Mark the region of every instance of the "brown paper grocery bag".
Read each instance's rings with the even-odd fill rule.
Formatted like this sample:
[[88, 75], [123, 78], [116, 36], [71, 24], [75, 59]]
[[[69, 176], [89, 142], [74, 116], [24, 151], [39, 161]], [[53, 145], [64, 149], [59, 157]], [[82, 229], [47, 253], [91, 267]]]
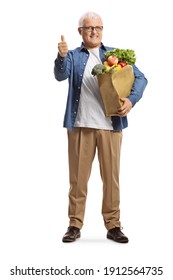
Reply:
[[119, 98], [127, 97], [130, 93], [132, 86], [134, 82], [134, 76], [133, 69], [131, 65], [127, 65], [117, 72], [110, 73], [106, 73], [99, 75], [97, 75], [98, 82], [100, 90], [105, 109], [105, 112], [106, 116], [116, 116], [117, 114], [118, 109], [121, 107], [122, 103]]

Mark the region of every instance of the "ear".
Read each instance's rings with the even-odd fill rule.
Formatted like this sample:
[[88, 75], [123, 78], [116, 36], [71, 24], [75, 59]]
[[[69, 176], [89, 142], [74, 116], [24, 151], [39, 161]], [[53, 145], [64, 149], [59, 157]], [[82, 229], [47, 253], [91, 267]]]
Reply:
[[79, 34], [81, 35], [82, 31], [80, 27], [78, 29]]

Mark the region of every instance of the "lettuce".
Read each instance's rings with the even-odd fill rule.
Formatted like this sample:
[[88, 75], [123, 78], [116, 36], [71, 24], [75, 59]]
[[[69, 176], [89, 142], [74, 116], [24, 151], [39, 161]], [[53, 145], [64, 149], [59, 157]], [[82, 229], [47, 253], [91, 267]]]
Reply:
[[105, 55], [105, 59], [107, 59], [110, 55], [118, 57], [119, 62], [125, 62], [130, 65], [134, 65], [136, 61], [136, 58], [134, 50], [128, 49], [121, 49], [117, 48], [106, 52], [104, 55]]

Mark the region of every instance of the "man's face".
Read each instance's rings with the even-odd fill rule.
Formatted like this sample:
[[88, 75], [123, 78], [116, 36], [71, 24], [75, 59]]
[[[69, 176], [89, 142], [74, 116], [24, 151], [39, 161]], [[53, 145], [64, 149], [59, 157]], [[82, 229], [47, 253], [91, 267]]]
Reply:
[[[83, 28], [80, 28], [79, 26], [78, 30], [83, 39], [84, 44], [86, 48], [94, 48], [99, 47], [102, 39], [102, 28], [103, 24], [101, 20], [102, 19], [87, 19], [89, 18], [85, 19], [83, 24]], [[86, 29], [89, 27], [99, 27], [95, 29], [94, 28]]]

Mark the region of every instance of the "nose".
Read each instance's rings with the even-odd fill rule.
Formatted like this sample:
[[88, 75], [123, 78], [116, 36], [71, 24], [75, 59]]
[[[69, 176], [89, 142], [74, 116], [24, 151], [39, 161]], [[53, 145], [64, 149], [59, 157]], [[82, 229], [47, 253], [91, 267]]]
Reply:
[[97, 28], [96, 30], [97, 27], [90, 27], [92, 28], [92, 32], [97, 32]]

